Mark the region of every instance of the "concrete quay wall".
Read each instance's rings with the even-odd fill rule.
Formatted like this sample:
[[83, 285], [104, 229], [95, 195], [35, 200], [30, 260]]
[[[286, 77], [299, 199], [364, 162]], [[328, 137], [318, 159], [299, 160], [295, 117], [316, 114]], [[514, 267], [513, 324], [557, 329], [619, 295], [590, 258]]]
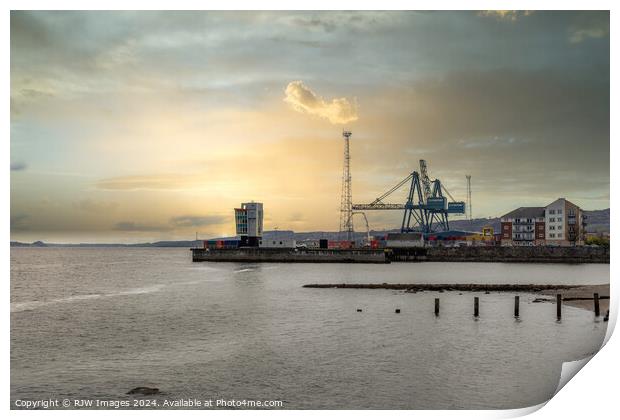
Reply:
[[198, 248], [192, 250], [192, 260], [195, 262], [203, 261], [224, 262], [279, 262], [302, 263], [390, 263], [383, 250], [359, 249], [342, 250], [320, 249], [301, 249], [257, 248], [217, 249], [207, 250]]
[[609, 248], [595, 247], [552, 247], [548, 246], [528, 247], [517, 247], [482, 246], [478, 247], [434, 247], [405, 250], [393, 249], [387, 256], [393, 261], [422, 261], [445, 262], [501, 262], [546, 263], [609, 263], [610, 259]]

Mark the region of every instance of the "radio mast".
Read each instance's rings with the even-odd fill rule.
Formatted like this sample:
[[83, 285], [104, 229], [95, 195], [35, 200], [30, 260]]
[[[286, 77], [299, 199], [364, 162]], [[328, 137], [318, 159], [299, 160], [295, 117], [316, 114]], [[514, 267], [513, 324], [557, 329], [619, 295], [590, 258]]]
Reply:
[[349, 145], [352, 132], [344, 130], [342, 134], [344, 141], [344, 159], [342, 179], [341, 205], [340, 208], [340, 236], [345, 238], [348, 242], [353, 239], [353, 235], [352, 202], [350, 163], [350, 153]]

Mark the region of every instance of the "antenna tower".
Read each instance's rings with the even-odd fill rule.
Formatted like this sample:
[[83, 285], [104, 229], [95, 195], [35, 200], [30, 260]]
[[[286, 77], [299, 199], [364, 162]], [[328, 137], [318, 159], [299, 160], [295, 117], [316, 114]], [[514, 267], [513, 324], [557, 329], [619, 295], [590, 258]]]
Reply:
[[471, 175], [466, 175], [467, 181], [467, 201], [469, 213], [469, 220], [472, 220], [472, 207], [471, 188]]
[[348, 131], [343, 131], [344, 147], [344, 159], [342, 181], [341, 201], [340, 212], [340, 236], [345, 238], [348, 242], [353, 239], [353, 234], [352, 203], [351, 181], [350, 166], [350, 160], [349, 143], [352, 132]]

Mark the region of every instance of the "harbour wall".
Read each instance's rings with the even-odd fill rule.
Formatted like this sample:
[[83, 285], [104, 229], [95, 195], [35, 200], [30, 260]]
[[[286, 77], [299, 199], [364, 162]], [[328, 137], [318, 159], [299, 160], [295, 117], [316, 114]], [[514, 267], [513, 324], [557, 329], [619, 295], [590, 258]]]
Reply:
[[526, 263], [609, 263], [610, 259], [609, 248], [583, 247], [517, 247], [482, 246], [478, 247], [433, 247], [378, 249], [313, 249], [251, 248], [215, 249], [208, 249], [196, 248], [192, 249], [192, 261], [197, 262], [201, 261], [242, 262], [279, 262], [302, 263], [370, 263], [409, 262], [491, 262]]
[[192, 251], [192, 260], [195, 262], [205, 261], [234, 262], [280, 262], [303, 263], [389, 263], [385, 253], [382, 249], [297, 249], [259, 248], [213, 249], [208, 249], [194, 248]]
[[471, 246], [469, 247], [436, 247], [401, 249], [393, 249], [388, 251], [388, 258], [393, 261], [464, 262], [512, 262], [535, 263], [609, 263], [610, 259], [609, 248], [598, 247], [555, 247], [545, 246], [529, 247]]

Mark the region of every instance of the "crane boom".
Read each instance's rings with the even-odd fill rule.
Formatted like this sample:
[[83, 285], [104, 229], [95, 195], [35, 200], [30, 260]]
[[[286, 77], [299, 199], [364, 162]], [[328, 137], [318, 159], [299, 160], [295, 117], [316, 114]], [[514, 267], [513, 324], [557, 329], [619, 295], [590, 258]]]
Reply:
[[[353, 207], [354, 210], [360, 210], [378, 208], [386, 205], [382, 203], [382, 200], [389, 196], [404, 185], [410, 181], [413, 174], [411, 174], [397, 184], [385, 193], [379, 197], [375, 199], [372, 203], [368, 204], [354, 204]], [[364, 206], [366, 208], [355, 208], [360, 206]], [[386, 206], [391, 206], [390, 204]]]
[[425, 159], [419, 160], [421, 180], [424, 194], [424, 201], [427, 202], [428, 198], [431, 197], [431, 191], [430, 180], [428, 174], [427, 168], [427, 164]]

